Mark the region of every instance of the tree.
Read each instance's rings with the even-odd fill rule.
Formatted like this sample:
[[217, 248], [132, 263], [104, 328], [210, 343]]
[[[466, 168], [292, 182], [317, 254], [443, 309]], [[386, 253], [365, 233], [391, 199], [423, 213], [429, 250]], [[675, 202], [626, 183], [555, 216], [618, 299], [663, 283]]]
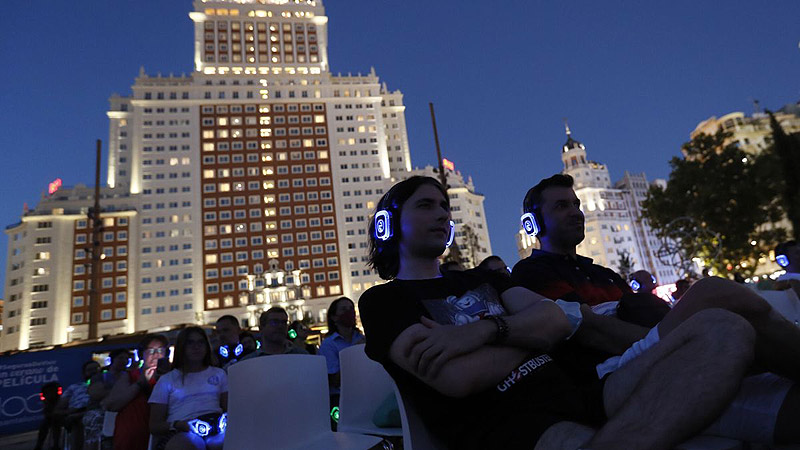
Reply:
[[764, 175], [774, 182], [776, 191], [780, 193], [779, 199], [787, 218], [792, 225], [794, 240], [800, 240], [800, 136], [796, 134], [787, 135], [771, 111], [767, 111], [770, 118], [770, 122], [774, 144], [764, 152], [764, 157], [769, 160], [769, 171], [765, 171]]
[[619, 273], [623, 278], [627, 279], [628, 277], [633, 271], [635, 265], [630, 256], [629, 252], [626, 250], [619, 254], [620, 257], [618, 263]]
[[[645, 216], [662, 238], [674, 239], [678, 245], [688, 248], [709, 267], [717, 273], [725, 275], [738, 272], [751, 276], [759, 263], [764, 263], [770, 250], [786, 236], [786, 230], [773, 225], [781, 219], [783, 212], [774, 200], [777, 195], [774, 184], [762, 175], [771, 160], [747, 154], [734, 143], [725, 145], [725, 140], [729, 135], [721, 131], [714, 135], [701, 134], [681, 147], [685, 158], [673, 157], [670, 162], [671, 170], [666, 190], [652, 186], [643, 205]], [[719, 234], [721, 241], [719, 257], [702, 243], [688, 242], [685, 236], [698, 235], [697, 230], [682, 230], [666, 226], [679, 217], [690, 217], [700, 227]]]

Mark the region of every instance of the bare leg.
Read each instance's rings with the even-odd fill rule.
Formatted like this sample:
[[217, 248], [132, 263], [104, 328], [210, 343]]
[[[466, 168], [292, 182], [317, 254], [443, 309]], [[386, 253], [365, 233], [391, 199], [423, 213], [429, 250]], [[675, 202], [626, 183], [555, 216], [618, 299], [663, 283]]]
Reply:
[[741, 380], [752, 361], [755, 334], [751, 326], [739, 316], [723, 310], [711, 309], [696, 313], [676, 328], [659, 343], [611, 375], [607, 381], [604, 391], [604, 403], [610, 420], [594, 437], [588, 447], [595, 449], [613, 449], [626, 448], [669, 449], [708, 426], [727, 405], [737, 392]]
[[659, 334], [663, 338], [681, 323], [699, 311], [710, 308], [721, 308], [738, 314], [748, 320], [757, 333], [756, 350], [756, 362], [768, 370], [793, 380], [800, 381], [800, 329], [772, 308], [765, 300], [749, 289], [731, 281], [716, 277], [709, 277], [695, 283], [673, 309], [666, 316], [658, 326]]

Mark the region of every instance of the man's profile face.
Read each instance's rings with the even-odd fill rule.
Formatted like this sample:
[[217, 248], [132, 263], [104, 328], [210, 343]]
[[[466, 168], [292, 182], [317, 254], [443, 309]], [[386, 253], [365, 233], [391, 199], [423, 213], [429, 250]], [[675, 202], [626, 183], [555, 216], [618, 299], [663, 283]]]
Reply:
[[268, 315], [261, 327], [261, 335], [265, 341], [275, 343], [284, 342], [287, 340], [288, 326], [288, 315], [278, 312], [273, 312]]
[[229, 320], [223, 320], [216, 322], [216, 330], [220, 338], [221, 344], [226, 345], [233, 345], [238, 343], [238, 339], [240, 332], [240, 328]]
[[416, 191], [402, 206], [401, 219], [401, 254], [435, 258], [444, 252], [450, 231], [449, 221], [450, 213], [448, 201], [437, 187], [429, 184], [423, 184]]
[[541, 237], [565, 246], [577, 246], [585, 238], [584, 223], [584, 215], [580, 208], [580, 201], [571, 187], [552, 186], [545, 189], [542, 193], [541, 215], [545, 224], [545, 232]]

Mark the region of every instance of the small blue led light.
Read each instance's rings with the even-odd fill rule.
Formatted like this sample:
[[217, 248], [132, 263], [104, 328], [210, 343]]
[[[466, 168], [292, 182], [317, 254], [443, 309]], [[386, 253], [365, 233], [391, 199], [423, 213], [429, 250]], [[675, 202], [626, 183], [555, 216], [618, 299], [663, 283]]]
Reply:
[[389, 240], [393, 235], [391, 220], [391, 213], [386, 210], [381, 210], [376, 213], [375, 218], [375, 234], [376, 238], [380, 240], [385, 241]]
[[237, 357], [241, 355], [243, 351], [243, 346], [240, 342], [235, 348], [234, 351], [234, 355]]
[[521, 216], [521, 223], [524, 230], [529, 236], [536, 236], [539, 232], [539, 227], [536, 221], [535, 216], [531, 213], [526, 213]]
[[128, 358], [126, 366], [126, 368], [130, 368], [132, 364], [133, 360], [130, 358]]
[[257, 339], [256, 342], [256, 349], [260, 349], [261, 347], [261, 343], [260, 339]]
[[205, 437], [209, 434], [211, 430], [211, 426], [206, 422], [202, 420], [198, 419], [194, 419], [190, 421], [189, 420], [188, 424], [191, 430], [196, 434], [201, 437]]
[[784, 268], [788, 266], [790, 262], [789, 261], [788, 257], [784, 254], [779, 254], [781, 255], [777, 255], [775, 259], [777, 263], [779, 266]]
[[630, 285], [632, 289], [634, 292], [638, 292], [641, 287], [640, 283], [636, 280], [631, 280], [630, 283]]
[[224, 358], [228, 358], [229, 354], [229, 352], [227, 346], [223, 345], [224, 346], [220, 346], [219, 351], [220, 355]]

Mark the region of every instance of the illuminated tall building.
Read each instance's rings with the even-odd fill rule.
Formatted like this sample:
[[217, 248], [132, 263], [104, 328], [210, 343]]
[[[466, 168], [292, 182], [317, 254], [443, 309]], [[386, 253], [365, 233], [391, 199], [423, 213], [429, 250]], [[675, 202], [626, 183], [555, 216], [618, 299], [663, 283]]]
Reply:
[[[107, 185], [115, 192], [123, 192], [130, 207], [125, 323], [119, 322], [117, 309], [101, 319], [100, 333], [151, 329], [183, 323], [210, 323], [223, 314], [233, 314], [252, 326], [259, 311], [275, 304], [287, 307], [291, 317], [324, 322], [328, 303], [340, 295], [355, 296], [378, 281], [377, 275], [365, 265], [368, 246], [366, 230], [371, 211], [388, 186], [411, 169], [402, 93], [389, 90], [372, 69], [367, 74], [343, 75], [329, 72], [327, 19], [321, 0], [196, 0], [190, 16], [194, 23], [194, 72], [190, 75], [148, 75], [142, 68], [129, 95], [110, 97]], [[60, 306], [49, 313], [59, 325], [38, 337], [20, 334], [5, 349], [56, 343], [87, 336], [88, 321], [74, 283], [68, 288], [65, 280], [51, 297]], [[58, 261], [51, 260], [51, 275], [74, 263], [80, 217], [66, 214], [54, 219], [73, 240], [59, 240]], [[6, 230], [9, 236], [25, 236], [25, 262], [31, 265], [35, 223], [50, 221], [49, 217], [24, 218], [19, 226]], [[3, 318], [3, 341], [11, 325], [15, 332], [27, 328], [26, 323], [9, 321], [9, 311], [20, 311], [25, 320], [35, 314], [8, 297]], [[34, 297], [30, 268], [25, 268], [24, 290], [8, 289], [28, 304]], [[21, 256], [8, 253], [9, 279], [17, 277], [11, 268]], [[77, 210], [91, 205], [91, 196]], [[11, 242], [9, 253], [19, 248]]]

